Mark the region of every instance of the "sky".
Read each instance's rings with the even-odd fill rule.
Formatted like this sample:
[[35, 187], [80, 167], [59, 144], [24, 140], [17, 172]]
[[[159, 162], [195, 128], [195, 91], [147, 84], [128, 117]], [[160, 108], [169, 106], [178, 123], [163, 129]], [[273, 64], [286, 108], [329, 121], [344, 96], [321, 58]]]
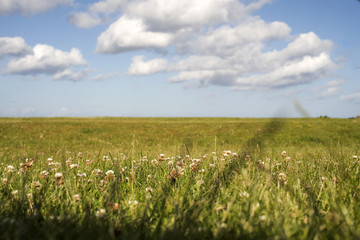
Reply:
[[113, 0], [91, 1], [69, 0], [0, 0], [0, 117], [76, 117], [99, 116], [144, 117], [310, 117], [327, 116], [337, 118], [348, 118], [360, 115], [360, 2], [356, 0], [174, 0]]

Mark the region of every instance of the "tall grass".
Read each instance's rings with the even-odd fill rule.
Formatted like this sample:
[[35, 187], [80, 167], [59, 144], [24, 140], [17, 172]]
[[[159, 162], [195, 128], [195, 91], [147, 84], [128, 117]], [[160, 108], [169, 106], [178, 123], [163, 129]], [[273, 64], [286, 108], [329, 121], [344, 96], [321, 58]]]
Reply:
[[[142, 119], [135, 118], [35, 119], [0, 119], [0, 160], [1, 164], [0, 203], [0, 230], [2, 239], [90, 239], [205, 239], [231, 239], [235, 238], [266, 239], [360, 239], [359, 221], [359, 199], [360, 195], [359, 174], [360, 136], [359, 121], [342, 119]], [[49, 173], [45, 177], [43, 171]]]

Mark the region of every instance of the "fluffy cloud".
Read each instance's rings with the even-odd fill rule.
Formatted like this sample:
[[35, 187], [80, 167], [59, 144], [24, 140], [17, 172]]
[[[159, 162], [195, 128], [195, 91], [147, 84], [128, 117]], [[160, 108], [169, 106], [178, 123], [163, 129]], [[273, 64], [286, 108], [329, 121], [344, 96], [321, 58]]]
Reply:
[[116, 53], [133, 50], [144, 48], [160, 48], [167, 47], [171, 43], [172, 39], [172, 35], [167, 33], [157, 32], [148, 31], [146, 26], [141, 19], [134, 19], [123, 16], [118, 20], [114, 23], [110, 25], [110, 27], [98, 37], [98, 42], [96, 51], [102, 53]]
[[[134, 57], [126, 74], [133, 75], [148, 75], [162, 72], [175, 73], [168, 81], [173, 82], [189, 82], [193, 85], [221, 85], [230, 86], [237, 90], [280, 88], [307, 83], [326, 76], [336, 67], [329, 55], [333, 45], [331, 41], [321, 39], [313, 32], [304, 33], [296, 36], [291, 35], [291, 29], [286, 23], [277, 21], [267, 22], [251, 13], [272, 1], [268, 0], [253, 1], [247, 5], [237, 0], [214, 0], [209, 2], [188, 0], [179, 1], [175, 0], [138, 0], [136, 1], [123, 1], [113, 8], [121, 12], [121, 16], [104, 31], [98, 38], [96, 52], [101, 53], [114, 54], [129, 51], [147, 49], [172, 50], [175, 57], [156, 58], [145, 60], [145, 56], [138, 56]], [[89, 7], [89, 12], [103, 13], [109, 13], [112, 0], [97, 2]]]
[[79, 49], [73, 48], [68, 52], [60, 50], [48, 45], [42, 44], [37, 44], [32, 48], [25, 43], [24, 39], [17, 37], [13, 38], [5, 37], [0, 38], [0, 56], [6, 54], [14, 56], [8, 63], [7, 69], [4, 72], [4, 74], [12, 74], [36, 76], [42, 74], [51, 75], [54, 80], [63, 80], [78, 81], [86, 76], [88, 70], [81, 70], [74, 71], [74, 68], [78, 68], [87, 65], [86, 61], [83, 57]]
[[30, 53], [32, 51], [31, 47], [27, 45], [24, 39], [20, 37], [0, 37], [0, 57], [4, 56], [5, 55], [22, 55]]
[[104, 0], [89, 5], [87, 12], [74, 12], [68, 16], [68, 22], [80, 28], [89, 28], [103, 24], [105, 24], [111, 16], [113, 14], [121, 11], [122, 7], [127, 3], [127, 0]]
[[84, 70], [79, 72], [74, 72], [74, 71], [70, 69], [66, 69], [62, 71], [60, 71], [58, 72], [53, 75], [53, 79], [56, 80], [67, 80], [71, 81], [76, 82], [82, 79], [87, 75], [87, 71]]
[[163, 59], [154, 59], [147, 62], [144, 61], [145, 57], [146, 56], [135, 56], [131, 65], [129, 68], [128, 73], [130, 75], [144, 75], [151, 74], [162, 71], [166, 70], [167, 66], [167, 60]]
[[58, 5], [62, 5], [71, 4], [73, 3], [73, 0], [1, 0], [0, 3], [0, 15], [7, 15], [11, 14], [18, 13], [25, 15], [31, 15], [43, 12], [50, 10], [54, 8]]
[[31, 74], [35, 74], [34, 75], [43, 73], [48, 74], [52, 74], [57, 73], [66, 69], [72, 66], [83, 65], [87, 64], [82, 55], [79, 49], [73, 48], [70, 52], [66, 52], [56, 49], [51, 46], [43, 44], [37, 44], [33, 49], [32, 53], [18, 59], [14, 59], [9, 62], [8, 65], [7, 73], [12, 74], [20, 74], [24, 75]]

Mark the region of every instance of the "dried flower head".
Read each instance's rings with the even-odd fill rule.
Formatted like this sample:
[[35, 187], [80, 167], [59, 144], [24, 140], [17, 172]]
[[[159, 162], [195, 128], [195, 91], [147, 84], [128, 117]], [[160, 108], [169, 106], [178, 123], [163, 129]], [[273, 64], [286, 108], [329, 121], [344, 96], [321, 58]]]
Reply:
[[63, 174], [61, 173], [55, 173], [54, 178], [55, 176], [55, 181], [57, 185], [60, 185], [64, 183], [62, 178], [63, 176]]
[[86, 160], [86, 165], [89, 165], [94, 162], [91, 160]]
[[282, 157], [286, 157], [287, 154], [286, 151], [282, 151], [281, 155]]

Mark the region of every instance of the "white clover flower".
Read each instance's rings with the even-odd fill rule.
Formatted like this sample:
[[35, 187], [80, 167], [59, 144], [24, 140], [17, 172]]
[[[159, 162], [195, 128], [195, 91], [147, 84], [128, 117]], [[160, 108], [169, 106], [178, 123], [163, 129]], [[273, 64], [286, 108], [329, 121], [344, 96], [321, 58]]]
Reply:
[[113, 170], [108, 170], [106, 173], [106, 178], [109, 179], [114, 179], [115, 175]]
[[282, 151], [281, 155], [282, 157], [286, 157], [286, 153], [287, 155], [286, 151]]
[[97, 177], [101, 176], [103, 174], [102, 170], [98, 169], [94, 169], [92, 172], [92, 174], [93, 174]]
[[47, 161], [48, 163], [53, 161], [53, 159], [52, 158], [48, 158]]
[[74, 201], [80, 201], [81, 199], [81, 198], [80, 194], [74, 194], [76, 195], [72, 195], [74, 196], [72, 197]]
[[215, 164], [211, 164], [209, 165], [210, 169], [215, 169], [216, 165], [215, 167]]
[[9, 165], [7, 167], [7, 172], [10, 173], [14, 172], [15, 168], [13, 167], [15, 166]]
[[41, 179], [43, 179], [47, 178], [49, 173], [45, 170], [41, 171], [43, 172], [39, 172], [41, 173], [39, 174]]
[[202, 173], [206, 172], [205, 171], [205, 169], [201, 169], [197, 172]]
[[169, 167], [172, 167], [173, 165], [173, 161], [169, 161], [168, 164]]
[[151, 179], [152, 177], [152, 175], [148, 175], [147, 178], [147, 179]]
[[159, 163], [158, 160], [154, 159], [150, 162], [155, 166], [158, 166]]
[[358, 159], [358, 157], [359, 156], [355, 155], [354, 154], [353, 159], [357, 160], [355, 159]]
[[74, 169], [78, 167], [78, 164], [71, 164], [69, 165], [70, 169]]
[[107, 156], [103, 156], [103, 160], [102, 158], [103, 161], [107, 161], [111, 159]]
[[153, 191], [154, 190], [150, 187], [147, 187], [145, 190], [147, 191], [145, 192], [152, 193]]
[[165, 154], [160, 154], [159, 156], [160, 158], [164, 158], [165, 156]]
[[106, 210], [104, 209], [100, 209], [96, 212], [96, 216], [97, 218], [101, 218], [105, 217], [106, 213]]
[[7, 178], [3, 178], [2, 181], [3, 184], [7, 184], [8, 181]]
[[55, 175], [55, 178], [59, 179], [62, 178], [63, 174], [61, 173], [55, 173], [54, 177]]
[[17, 196], [18, 192], [18, 190], [14, 190], [10, 193], [14, 196]]
[[239, 194], [241, 196], [239, 197], [248, 198], [249, 197], [249, 193], [248, 193], [245, 191]]

